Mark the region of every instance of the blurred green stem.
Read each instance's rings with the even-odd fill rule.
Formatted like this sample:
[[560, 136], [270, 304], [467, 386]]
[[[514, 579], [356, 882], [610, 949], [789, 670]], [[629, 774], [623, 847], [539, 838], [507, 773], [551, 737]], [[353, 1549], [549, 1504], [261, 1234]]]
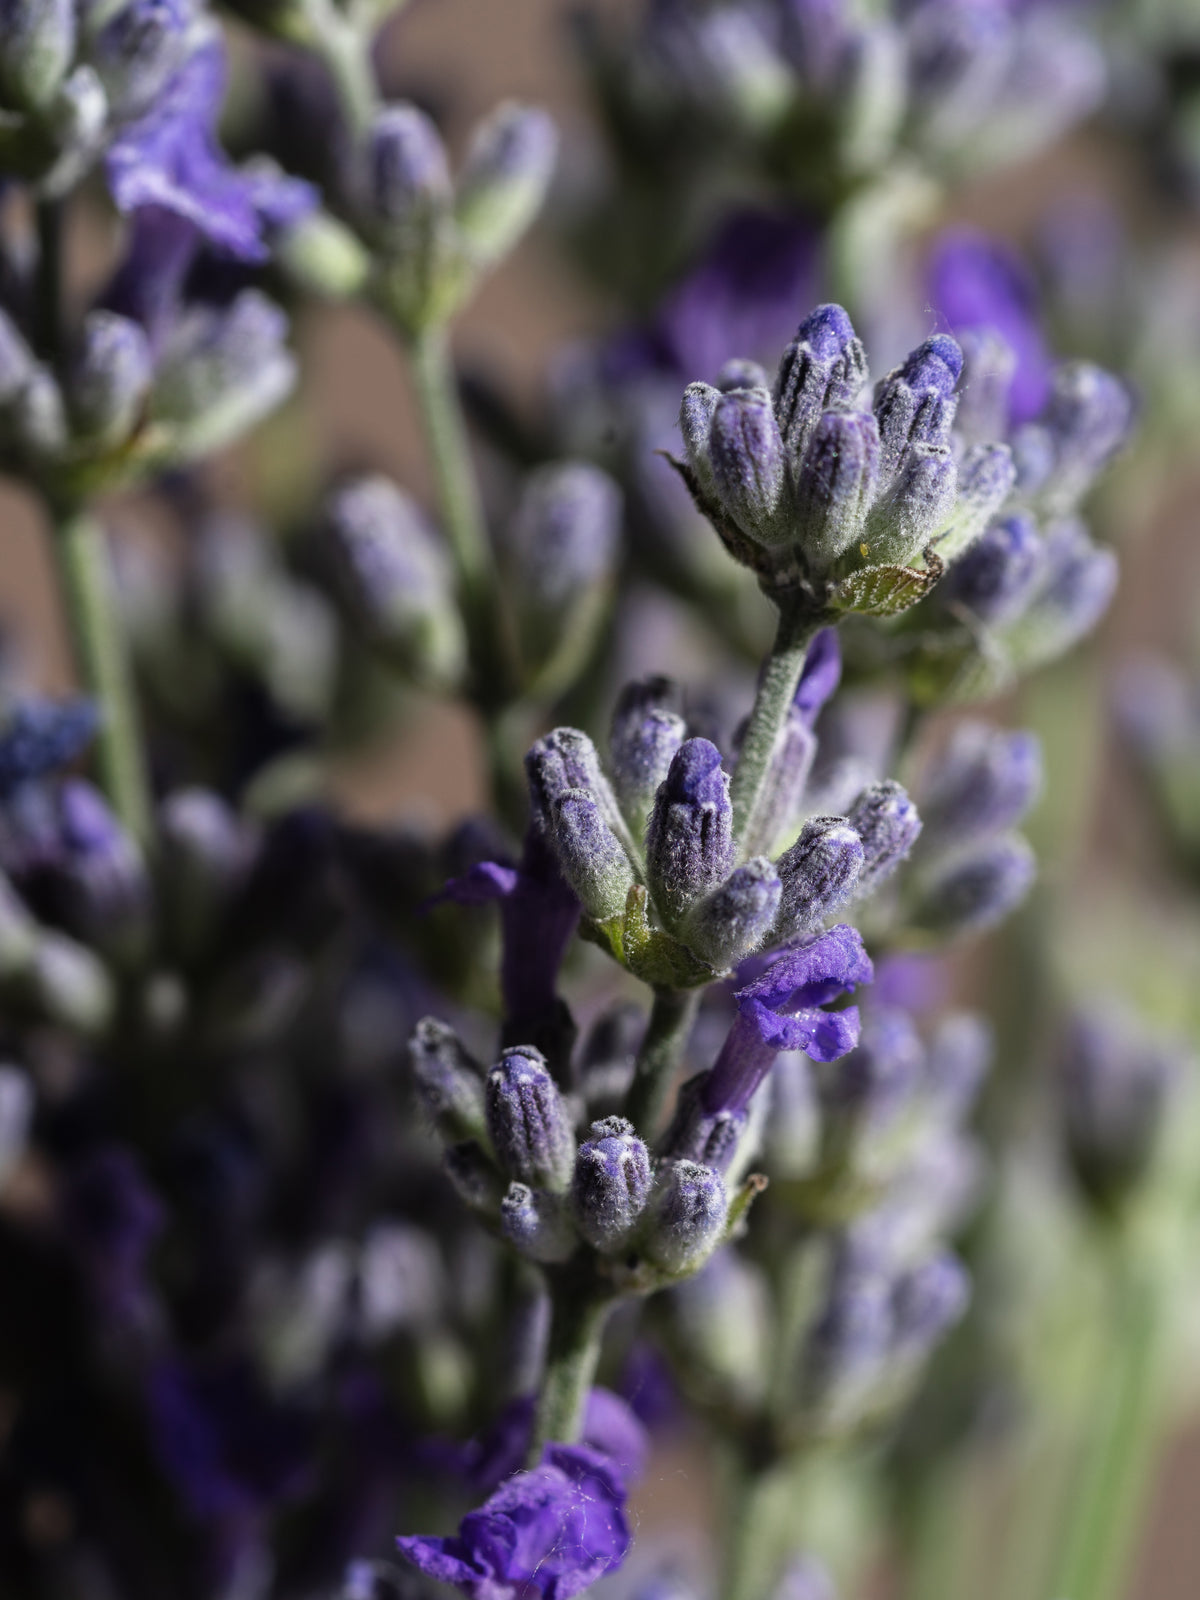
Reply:
[[655, 994], [646, 1032], [638, 1052], [633, 1080], [626, 1099], [625, 1114], [645, 1138], [651, 1139], [656, 1131], [674, 1074], [680, 1062], [694, 1023], [700, 1000], [700, 990], [685, 991], [658, 989]]
[[305, 0], [305, 12], [315, 48], [333, 78], [340, 105], [353, 133], [359, 137], [369, 129], [378, 104], [378, 92], [371, 60], [371, 30], [348, 18], [332, 0]]
[[100, 717], [97, 739], [97, 756], [102, 783], [115, 812], [126, 829], [144, 846], [151, 836], [151, 810], [131, 666], [119, 613], [105, 534], [97, 520], [84, 510], [58, 517], [54, 537], [64, 603], [80, 678], [87, 691], [95, 698]]
[[545, 1365], [536, 1406], [527, 1464], [533, 1466], [540, 1460], [543, 1446], [550, 1441], [575, 1443], [581, 1435], [587, 1399], [598, 1363], [604, 1327], [612, 1301], [611, 1291], [600, 1288], [594, 1280], [569, 1267], [546, 1272], [551, 1305], [551, 1321]]
[[1153, 1250], [1139, 1249], [1137, 1242], [1124, 1238], [1115, 1241], [1111, 1350], [1095, 1392], [1092, 1425], [1084, 1438], [1078, 1476], [1069, 1503], [1044, 1600], [1115, 1600], [1124, 1593], [1149, 1484], [1163, 1430], [1169, 1308], [1168, 1279]]
[[789, 598], [781, 603], [776, 639], [762, 669], [752, 712], [743, 739], [731, 786], [735, 833], [741, 857], [755, 853], [748, 847], [753, 840], [754, 825], [771, 762], [788, 716], [810, 642], [822, 623], [804, 598]]

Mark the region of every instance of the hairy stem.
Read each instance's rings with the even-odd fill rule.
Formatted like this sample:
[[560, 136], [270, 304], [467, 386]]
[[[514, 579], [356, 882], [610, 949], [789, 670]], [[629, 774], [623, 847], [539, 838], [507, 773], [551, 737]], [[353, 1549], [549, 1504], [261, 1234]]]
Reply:
[[116, 814], [127, 830], [144, 845], [150, 837], [150, 800], [131, 669], [118, 611], [106, 540], [100, 523], [87, 512], [77, 512], [58, 519], [54, 537], [64, 604], [81, 681], [97, 702], [100, 715], [97, 755], [102, 784]]
[[487, 714], [504, 702], [510, 682], [508, 654], [499, 609], [499, 588], [476, 475], [457, 394], [446, 331], [440, 327], [428, 329], [415, 338], [411, 347], [415, 385], [428, 441], [444, 528], [453, 553], [471, 650], [475, 698]]
[[655, 994], [647, 1028], [637, 1055], [634, 1077], [626, 1098], [624, 1113], [645, 1138], [651, 1139], [661, 1119], [671, 1082], [687, 1044], [699, 1005], [700, 991], [682, 991], [660, 988]]
[[1102, 1386], [1095, 1396], [1094, 1424], [1084, 1442], [1084, 1455], [1075, 1489], [1067, 1509], [1046, 1600], [1115, 1600], [1124, 1590], [1148, 1484], [1164, 1422], [1164, 1370], [1169, 1301], [1159, 1263], [1138, 1258], [1139, 1253], [1122, 1240], [1115, 1278], [1114, 1339]]
[[586, 1403], [598, 1363], [605, 1320], [613, 1300], [610, 1292], [599, 1288], [594, 1281], [580, 1281], [579, 1274], [566, 1269], [559, 1274], [547, 1273], [552, 1311], [545, 1365], [536, 1406], [528, 1462], [535, 1466], [547, 1441], [574, 1443], [580, 1438]]
[[739, 842], [753, 837], [755, 819], [778, 742], [783, 731], [804, 664], [808, 646], [822, 623], [807, 605], [789, 601], [781, 605], [776, 639], [762, 670], [753, 708], [743, 739], [731, 786], [735, 834]]
[[318, 53], [331, 74], [343, 113], [353, 133], [359, 137], [369, 128], [377, 107], [379, 97], [370, 55], [370, 32], [349, 20], [330, 0], [306, 0], [305, 8]]

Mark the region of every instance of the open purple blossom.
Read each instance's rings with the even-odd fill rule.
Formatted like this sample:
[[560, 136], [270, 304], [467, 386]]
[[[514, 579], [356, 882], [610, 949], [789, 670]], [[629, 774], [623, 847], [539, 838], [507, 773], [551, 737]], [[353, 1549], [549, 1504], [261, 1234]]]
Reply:
[[218, 146], [214, 129], [227, 83], [224, 44], [215, 40], [192, 53], [143, 116], [121, 129], [106, 155], [108, 178], [116, 205], [126, 213], [153, 206], [174, 213], [190, 221], [211, 244], [245, 261], [262, 261], [268, 256], [264, 230], [296, 220], [316, 204], [315, 192], [307, 184], [269, 170], [234, 169]]
[[401, 1553], [424, 1574], [455, 1586], [474, 1600], [567, 1600], [621, 1565], [632, 1541], [625, 1515], [626, 1488], [610, 1459], [587, 1447], [547, 1444], [537, 1467], [514, 1474], [480, 1507], [465, 1516], [456, 1535], [444, 1537], [406, 1536], [396, 1540]]
[[706, 1113], [739, 1112], [747, 1106], [780, 1050], [800, 1050], [816, 1061], [835, 1061], [854, 1047], [859, 1038], [859, 1015], [856, 1006], [833, 1012], [824, 1008], [872, 978], [873, 968], [857, 930], [842, 924], [783, 954], [736, 994], [738, 1013], [717, 1060], [702, 1085], [701, 1102]]

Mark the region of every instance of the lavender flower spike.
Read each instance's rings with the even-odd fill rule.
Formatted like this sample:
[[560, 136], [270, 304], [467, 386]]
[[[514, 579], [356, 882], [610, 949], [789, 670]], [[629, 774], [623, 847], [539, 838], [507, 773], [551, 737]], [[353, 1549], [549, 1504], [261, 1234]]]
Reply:
[[567, 1600], [622, 1564], [632, 1541], [624, 1512], [626, 1491], [610, 1459], [586, 1447], [548, 1444], [537, 1467], [513, 1475], [478, 1509], [465, 1516], [456, 1535], [443, 1538], [412, 1536], [397, 1539], [399, 1551], [427, 1576], [453, 1585], [474, 1600]]
[[873, 977], [873, 969], [857, 930], [841, 924], [802, 946], [783, 955], [735, 996], [739, 1011], [723, 1047], [700, 1092], [699, 1103], [704, 1112], [742, 1111], [749, 1103], [780, 1050], [800, 1050], [816, 1061], [834, 1061], [854, 1047], [859, 1038], [859, 1016], [855, 1006], [833, 1013], [822, 1008]]

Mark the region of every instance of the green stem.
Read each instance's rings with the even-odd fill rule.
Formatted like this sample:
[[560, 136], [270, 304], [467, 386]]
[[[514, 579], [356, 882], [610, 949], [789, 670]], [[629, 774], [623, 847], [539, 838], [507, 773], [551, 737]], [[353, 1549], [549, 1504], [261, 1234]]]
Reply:
[[672, 1080], [686, 1046], [699, 1005], [700, 990], [684, 991], [657, 989], [655, 993], [647, 1028], [636, 1059], [634, 1077], [626, 1098], [624, 1114], [648, 1138], [652, 1137], [660, 1120]]
[[370, 32], [353, 24], [328, 0], [308, 0], [305, 7], [316, 49], [331, 74], [341, 107], [353, 133], [361, 137], [370, 126], [378, 105], [378, 92], [370, 56]]
[[589, 1279], [581, 1282], [579, 1274], [565, 1270], [558, 1274], [547, 1273], [551, 1304], [551, 1321], [545, 1366], [536, 1407], [529, 1454], [529, 1464], [535, 1466], [547, 1441], [576, 1442], [581, 1435], [586, 1401], [598, 1364], [605, 1321], [612, 1302], [612, 1294]]
[[1084, 1443], [1084, 1459], [1063, 1527], [1053, 1574], [1044, 1600], [1115, 1600], [1123, 1591], [1162, 1430], [1168, 1298], [1157, 1264], [1138, 1261], [1136, 1248], [1124, 1248], [1116, 1271], [1115, 1344], [1095, 1399], [1095, 1422]]
[[150, 802], [130, 663], [118, 612], [105, 535], [96, 519], [84, 511], [59, 518], [54, 533], [63, 595], [80, 678], [97, 702], [101, 720], [97, 737], [97, 754], [102, 784], [119, 820], [138, 841], [145, 844], [150, 838]]
[[508, 656], [498, 609], [500, 590], [485, 522], [479, 489], [458, 398], [447, 336], [443, 327], [426, 329], [411, 342], [415, 386], [427, 436], [444, 527], [454, 557], [472, 653], [476, 698], [486, 712], [504, 702], [509, 685]]
[[731, 786], [735, 834], [743, 857], [755, 853], [755, 847], [767, 848], [774, 841], [758, 841], [755, 837], [756, 814], [763, 800], [770, 767], [792, 703], [810, 641], [822, 623], [806, 604], [790, 600], [781, 605], [776, 639], [762, 671], [752, 712], [743, 739]]

